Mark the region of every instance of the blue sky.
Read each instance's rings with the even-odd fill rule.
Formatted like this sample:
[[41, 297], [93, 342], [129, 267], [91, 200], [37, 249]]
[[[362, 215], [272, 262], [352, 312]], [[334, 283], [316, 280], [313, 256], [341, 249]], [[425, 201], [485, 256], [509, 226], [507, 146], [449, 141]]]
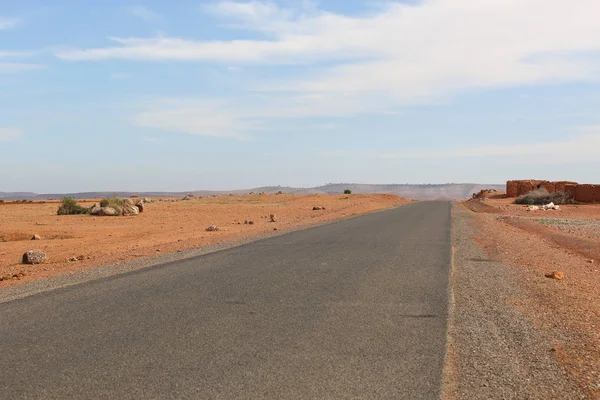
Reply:
[[389, 183], [503, 182], [508, 179], [533, 178], [600, 183], [600, 23], [600, 3], [596, 0], [442, 0], [387, 2], [286, 0], [276, 1], [101, 1], [0, 1], [0, 191], [64, 192], [68, 191], [233, 189], [269, 185], [311, 186], [332, 182]]

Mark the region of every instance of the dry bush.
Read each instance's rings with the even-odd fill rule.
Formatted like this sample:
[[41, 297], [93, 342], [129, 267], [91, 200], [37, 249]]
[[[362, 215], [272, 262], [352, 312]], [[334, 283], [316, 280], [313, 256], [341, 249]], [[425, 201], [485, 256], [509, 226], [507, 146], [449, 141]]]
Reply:
[[571, 194], [564, 191], [559, 191], [550, 193], [545, 189], [541, 188], [534, 191], [529, 192], [518, 197], [515, 201], [516, 204], [535, 205], [543, 205], [548, 204], [552, 202], [556, 205], [573, 204], [575, 203]]
[[89, 214], [89, 209], [82, 206], [78, 204], [76, 199], [72, 197], [63, 197], [61, 200], [61, 204], [57, 212], [58, 215], [72, 215], [85, 214]]

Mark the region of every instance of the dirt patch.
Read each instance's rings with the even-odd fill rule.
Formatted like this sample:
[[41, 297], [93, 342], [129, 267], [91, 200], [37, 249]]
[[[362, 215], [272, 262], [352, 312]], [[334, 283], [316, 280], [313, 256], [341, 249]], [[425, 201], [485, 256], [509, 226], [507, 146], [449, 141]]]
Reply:
[[[524, 277], [520, 285], [526, 296], [515, 302], [515, 306], [528, 316], [534, 325], [544, 332], [546, 337], [553, 338], [548, 343], [548, 348], [576, 380], [591, 398], [600, 399], [600, 208], [596, 205], [574, 206], [563, 206], [560, 211], [526, 212], [523, 206], [512, 205], [500, 200], [488, 201], [487, 206], [496, 210], [492, 213], [478, 212], [474, 214], [476, 221], [477, 241], [485, 250], [489, 257], [523, 271]], [[563, 280], [549, 279], [545, 276], [559, 270], [564, 276]]]
[[[259, 235], [269, 232], [330, 221], [405, 204], [410, 202], [393, 195], [257, 195], [250, 195], [191, 198], [185, 201], [178, 199], [165, 199], [148, 204], [144, 212], [139, 215], [126, 217], [98, 217], [87, 215], [56, 215], [58, 202], [38, 203], [5, 203], [0, 210], [0, 238], [8, 239], [0, 244], [0, 276], [19, 275], [19, 279], [3, 280], [0, 284], [0, 288], [50, 276], [102, 265], [188, 249], [197, 248]], [[23, 253], [33, 248], [40, 249], [48, 255], [48, 261], [42, 265], [32, 266], [20, 264]], [[219, 226], [219, 231], [206, 232], [208, 226]], [[82, 205], [88, 207], [98, 201], [83, 201]], [[33, 234], [41, 235], [42, 240], [31, 241]], [[325, 210], [313, 211], [313, 206], [322, 206]], [[271, 214], [275, 214], [277, 222], [272, 222]], [[252, 224], [243, 224], [246, 220], [255, 222]]]

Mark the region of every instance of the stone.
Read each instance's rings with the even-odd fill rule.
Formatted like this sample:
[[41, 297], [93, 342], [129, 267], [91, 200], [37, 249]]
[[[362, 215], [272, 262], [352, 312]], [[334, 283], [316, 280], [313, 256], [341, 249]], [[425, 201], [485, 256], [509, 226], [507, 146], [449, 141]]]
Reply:
[[325, 207], [320, 206], [317, 206], [313, 207], [313, 210], [325, 210]]
[[273, 222], [277, 222], [277, 219], [275, 214], [270, 214], [270, 221]]
[[134, 204], [136, 208], [138, 208], [139, 213], [142, 213], [144, 210], [144, 201], [140, 199], [138, 199]]
[[35, 249], [32, 249], [23, 254], [22, 261], [23, 264], [40, 264], [44, 263], [47, 259], [46, 255], [43, 251]]
[[555, 271], [545, 275], [548, 278], [559, 280], [563, 280], [564, 278], [564, 273], [559, 271]]
[[212, 225], [208, 227], [207, 226], [206, 231], [211, 232], [219, 231], [221, 230], [218, 226]]
[[34, 234], [31, 240], [40, 240], [42, 239], [40, 235], [36, 234]]
[[138, 215], [139, 213], [139, 209], [131, 203], [132, 204], [125, 203], [122, 210], [122, 215], [125, 216]]
[[114, 208], [112, 207], [102, 207], [100, 213], [97, 215], [106, 216], [119, 216], [120, 214], [120, 212]]
[[90, 214], [93, 215], [100, 215], [102, 212], [102, 208], [100, 207], [96, 204], [94, 204], [90, 209]]

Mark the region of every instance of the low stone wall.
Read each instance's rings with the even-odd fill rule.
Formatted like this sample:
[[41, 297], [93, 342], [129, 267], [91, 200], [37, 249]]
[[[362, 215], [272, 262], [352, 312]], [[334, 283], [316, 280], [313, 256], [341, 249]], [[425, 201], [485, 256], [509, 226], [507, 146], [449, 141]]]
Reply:
[[527, 193], [541, 188], [546, 189], [549, 193], [560, 191], [564, 191], [570, 193], [576, 201], [585, 203], [600, 202], [600, 185], [586, 184], [578, 184], [577, 182], [563, 181], [523, 180], [514, 180], [512, 181], [507, 181], [506, 188], [507, 197], [517, 197]]

